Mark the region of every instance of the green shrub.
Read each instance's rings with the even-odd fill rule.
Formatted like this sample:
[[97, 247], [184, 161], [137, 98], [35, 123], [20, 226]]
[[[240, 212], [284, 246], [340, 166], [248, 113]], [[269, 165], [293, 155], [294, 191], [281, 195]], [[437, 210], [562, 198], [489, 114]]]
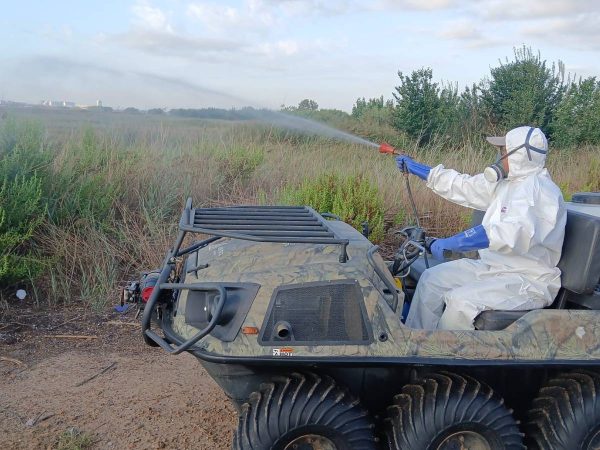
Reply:
[[396, 107], [394, 111], [394, 123], [397, 129], [404, 132], [417, 141], [420, 146], [433, 142], [457, 142], [462, 138], [461, 108], [463, 108], [462, 98], [456, 85], [443, 85], [433, 82], [432, 70], [428, 68], [423, 68], [412, 72], [410, 76], [405, 76], [399, 71], [400, 85], [395, 88]]
[[591, 77], [584, 80], [571, 84], [562, 100], [558, 106], [552, 126], [554, 141], [558, 146], [570, 146], [586, 144], [600, 145], [600, 82], [596, 81], [595, 77]]
[[93, 222], [101, 223], [107, 221], [112, 215], [112, 206], [119, 191], [119, 186], [108, 183], [102, 173], [90, 173], [85, 176], [71, 176], [63, 172], [58, 175], [58, 179], [64, 184], [56, 189], [53, 203], [54, 207], [52, 217], [55, 222], [60, 223], [86, 218]]
[[298, 110], [304, 110], [315, 111], [319, 109], [318, 103], [316, 101], [309, 99], [305, 99], [301, 101], [300, 101], [298, 105]]
[[385, 124], [393, 124], [393, 118], [394, 104], [392, 100], [385, 101], [383, 95], [378, 98], [371, 98], [367, 100], [364, 98], [358, 98], [352, 108], [352, 117], [356, 119], [365, 120], [382, 125]]
[[600, 192], [600, 157], [594, 157], [589, 162], [588, 160], [587, 165], [579, 168], [576, 180], [558, 182], [565, 201], [570, 201], [574, 193], [579, 192]]
[[6, 286], [37, 276], [42, 266], [42, 261], [30, 247], [30, 240], [46, 216], [46, 209], [43, 188], [46, 173], [48, 157], [43, 148], [42, 130], [39, 125], [27, 122], [19, 123], [9, 119], [0, 129], [0, 286]]
[[341, 177], [332, 173], [322, 175], [316, 179], [306, 180], [298, 187], [288, 187], [283, 190], [279, 198], [279, 203], [293, 205], [307, 205], [319, 212], [330, 212], [339, 216], [344, 221], [350, 224], [357, 229], [361, 230], [363, 221], [368, 221], [371, 232], [370, 239], [374, 242], [380, 242], [384, 236], [384, 205], [383, 198], [376, 185], [372, 184], [369, 180], [359, 175]]
[[437, 127], [438, 114], [441, 102], [439, 96], [440, 86], [432, 81], [432, 68], [423, 68], [412, 72], [410, 76], [406, 76], [401, 72], [397, 72], [400, 79], [400, 85], [395, 88], [394, 96], [396, 100], [395, 119], [395, 124], [397, 128], [417, 140], [420, 144], [429, 142]]
[[591, 162], [587, 169], [587, 179], [582, 190], [584, 192], [600, 192], [600, 158], [594, 158]]
[[571, 201], [572, 197], [571, 187], [570, 186], [568, 182], [560, 182], [558, 185], [565, 201]]
[[252, 148], [236, 147], [217, 154], [218, 164], [218, 168], [217, 179], [220, 185], [226, 188], [232, 186], [239, 186], [248, 182], [258, 167], [263, 163], [265, 158], [264, 151], [259, 148]]
[[13, 179], [20, 174], [29, 174], [35, 172], [39, 175], [42, 180], [46, 177], [52, 157], [48, 149], [44, 143], [44, 136], [43, 129], [39, 123], [28, 121], [19, 121], [9, 118], [0, 127], [0, 159], [2, 168], [1, 176]]
[[41, 267], [41, 261], [30, 250], [26, 249], [26, 245], [42, 222], [46, 213], [42, 200], [41, 180], [34, 174], [28, 177], [19, 175], [11, 180], [5, 176], [0, 187], [0, 285], [6, 286], [37, 275]]
[[491, 78], [481, 83], [481, 96], [493, 123], [506, 130], [519, 126], [526, 125], [538, 126], [548, 133], [552, 116], [564, 93], [564, 65], [560, 62], [548, 66], [547, 62], [541, 58], [540, 53], [536, 54], [528, 47], [524, 46], [514, 50], [514, 60], [509, 62], [508, 58], [505, 63], [500, 62], [500, 66], [491, 69]]
[[117, 179], [111, 176], [120, 165], [127, 166], [126, 153], [113, 148], [107, 148], [92, 128], [84, 128], [80, 140], [71, 145], [67, 145], [61, 158], [57, 158], [61, 163], [55, 163], [54, 172], [50, 188], [50, 217], [53, 222], [58, 223], [70, 222], [83, 218], [99, 224], [106, 223], [113, 215], [113, 207], [116, 200], [123, 191], [124, 186], [122, 178]]

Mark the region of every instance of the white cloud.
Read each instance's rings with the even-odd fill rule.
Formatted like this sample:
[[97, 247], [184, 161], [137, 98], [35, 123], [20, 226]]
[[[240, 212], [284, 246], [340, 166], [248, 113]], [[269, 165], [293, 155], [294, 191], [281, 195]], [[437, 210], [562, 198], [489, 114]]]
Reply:
[[298, 42], [291, 40], [282, 40], [284, 41], [280, 41], [275, 44], [277, 49], [281, 51], [282, 53], [289, 56], [297, 53], [299, 49], [299, 45]]
[[152, 6], [145, 0], [138, 0], [132, 7], [132, 11], [135, 17], [135, 21], [136, 25], [146, 28], [171, 31], [172, 27], [169, 23], [167, 16], [160, 8]]
[[[600, 49], [600, 2], [596, 0], [484, 0], [469, 2], [465, 0], [459, 0], [448, 5], [459, 18], [453, 21], [447, 22], [438, 35], [443, 38], [462, 42], [466, 48], [488, 47], [506, 44], [510, 42], [523, 42], [533, 45], [541, 39], [545, 42], [551, 42], [561, 48]], [[440, 3], [436, 6], [442, 6], [446, 0], [434, 0]], [[413, 0], [400, 0], [404, 2]], [[499, 38], [494, 35], [503, 36]]]
[[[164, 56], [173, 56], [208, 61], [216, 61], [217, 55], [238, 51], [244, 48], [246, 44], [228, 36], [211, 33], [190, 34], [177, 29], [171, 24], [168, 13], [144, 0], [139, 0], [131, 7], [132, 20], [130, 29], [124, 32], [110, 35], [102, 34], [96, 37], [98, 43], [115, 42], [146, 53]], [[218, 18], [224, 18], [233, 24], [239, 19], [235, 8], [228, 8], [224, 10], [207, 8], [208, 14], [207, 23], [216, 22]], [[201, 14], [199, 8], [197, 13]]]
[[50, 25], [46, 25], [40, 30], [42, 35], [47, 38], [55, 40], [64, 43], [70, 41], [74, 35], [73, 30], [70, 26], [66, 25], [60, 26]]
[[227, 39], [191, 36], [168, 31], [141, 29], [132, 29], [125, 33], [111, 36], [109, 40], [127, 45], [128, 47], [146, 52], [146, 53], [197, 58], [203, 55], [221, 53], [228, 53], [243, 49], [245, 45], [238, 41]]
[[459, 0], [379, 0], [378, 2], [372, 3], [372, 9], [406, 9], [430, 11], [436, 10], [449, 9], [457, 6]]
[[187, 14], [191, 17], [198, 19], [208, 27], [211, 28], [219, 28], [223, 25], [229, 26], [233, 26], [239, 23], [241, 19], [238, 9], [230, 6], [225, 6], [216, 4], [200, 3], [189, 4], [187, 10]]
[[479, 48], [490, 47], [502, 44], [502, 41], [493, 38], [489, 36], [489, 33], [485, 33], [471, 20], [462, 19], [448, 23], [446, 27], [441, 30], [438, 35], [443, 38], [453, 40], [462, 41], [468, 48]]
[[560, 48], [570, 48], [582, 50], [600, 50], [600, 2], [596, 0], [481, 0], [475, 6], [470, 5], [465, 8], [467, 12], [478, 17], [482, 27], [492, 30], [499, 28], [498, 22], [503, 22], [502, 28], [508, 25], [514, 26], [511, 38], [533, 44], [537, 41], [554, 44]]
[[541, 18], [562, 17], [580, 14], [585, 14], [596, 11], [600, 11], [600, 3], [596, 0], [486, 0], [477, 2], [477, 6], [472, 9], [480, 14], [484, 18], [490, 20], [506, 20], [535, 21]]
[[323, 16], [341, 15], [364, 8], [362, 0], [246, 0], [246, 4], [255, 10], [265, 11], [269, 11], [274, 14], [295, 17], [302, 16], [325, 15]]
[[265, 8], [263, 2], [256, 0], [246, 1], [240, 8], [215, 3], [205, 2], [197, 2], [189, 4], [186, 11], [187, 16], [200, 21], [204, 26], [206, 30], [217, 33], [226, 34], [245, 32], [263, 32], [274, 25], [276, 20], [275, 16]]
[[147, 53], [193, 58], [206, 60], [215, 58], [217, 54], [235, 54], [242, 58], [249, 57], [252, 64], [257, 66], [277, 58], [286, 58], [310, 55], [314, 59], [317, 55], [342, 48], [346, 43], [345, 38], [325, 39], [317, 37], [310, 39], [294, 37], [290, 30], [280, 26], [289, 23], [290, 15], [303, 14], [302, 9], [313, 4], [320, 8], [334, 8], [333, 3], [319, 1], [283, 0], [276, 2], [269, 0], [245, 0], [240, 6], [233, 6], [207, 1], [196, 1], [185, 6], [184, 13], [186, 18], [197, 26], [187, 27], [194, 30], [193, 34], [174, 29], [170, 24], [165, 13], [147, 3], [138, 3], [132, 11], [136, 19], [132, 28], [128, 31], [108, 38]]
[[252, 3], [258, 6], [260, 9], [279, 10], [287, 16], [313, 16], [317, 15], [328, 16], [336, 16], [358, 12], [381, 11], [418, 10], [429, 11], [447, 9], [452, 7], [458, 4], [459, 0], [247, 0], [247, 3]]
[[296, 57], [295, 62], [304, 61], [309, 59], [313, 61], [320, 55], [330, 55], [338, 52], [347, 46], [347, 40], [329, 40], [321, 39], [307, 40], [282, 39], [269, 42], [262, 42], [253, 47], [248, 49], [248, 53], [261, 55], [269, 59], [288, 57], [286, 58]]
[[573, 17], [554, 18], [538, 22], [532, 26], [523, 26], [521, 30], [522, 34], [531, 38], [538, 38], [553, 42], [558, 45], [571, 47], [577, 49], [583, 49], [600, 50], [600, 13], [594, 13], [590, 14], [579, 14]]
[[260, 44], [256, 47], [255, 51], [268, 57], [291, 56], [297, 54], [301, 49], [300, 45], [297, 41], [291, 40], [282, 40], [271, 43], [264, 43]]

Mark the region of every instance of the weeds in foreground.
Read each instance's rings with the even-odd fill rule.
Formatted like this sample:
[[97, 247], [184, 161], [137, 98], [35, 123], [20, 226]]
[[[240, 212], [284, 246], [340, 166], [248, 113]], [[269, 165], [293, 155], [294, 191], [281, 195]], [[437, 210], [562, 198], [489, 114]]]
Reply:
[[32, 248], [30, 241], [44, 220], [46, 209], [43, 194], [44, 177], [38, 173], [43, 171], [43, 167], [46, 157], [42, 152], [42, 141], [38, 125], [20, 125], [10, 120], [0, 129], [0, 286], [10, 284], [25, 279], [30, 274], [38, 274], [42, 260]]
[[94, 439], [91, 435], [76, 428], [72, 427], [65, 431], [59, 436], [55, 445], [55, 450], [85, 450], [91, 448], [94, 442]]
[[377, 186], [362, 176], [351, 175], [344, 177], [330, 173], [322, 175], [314, 180], [310, 179], [306, 180], [298, 187], [287, 187], [283, 189], [278, 199], [280, 203], [290, 205], [309, 205], [318, 212], [327, 212], [335, 214], [358, 230], [362, 229], [363, 223], [367, 222], [370, 230], [370, 239], [374, 242], [380, 242], [384, 236], [384, 202]]

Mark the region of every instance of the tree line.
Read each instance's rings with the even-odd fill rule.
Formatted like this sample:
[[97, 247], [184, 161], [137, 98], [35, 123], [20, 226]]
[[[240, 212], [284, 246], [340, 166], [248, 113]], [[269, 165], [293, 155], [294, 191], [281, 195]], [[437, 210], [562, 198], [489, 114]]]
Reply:
[[392, 126], [414, 138], [421, 144], [426, 144], [434, 140], [460, 143], [473, 134], [502, 133], [520, 125], [531, 125], [541, 128], [556, 146], [600, 145], [600, 83], [595, 77], [579, 78], [565, 74], [563, 62], [549, 63], [529, 47], [525, 46], [514, 50], [513, 58], [500, 61], [498, 66], [490, 69], [490, 74], [478, 83], [466, 87], [460, 92], [456, 84], [441, 84], [433, 81], [432, 68], [421, 68], [409, 74], [398, 72], [400, 81], [393, 94], [393, 100], [384, 101], [383, 97], [368, 100], [358, 99], [354, 105], [351, 115], [357, 118], [384, 117]]
[[[512, 128], [523, 125], [532, 125], [542, 129], [555, 146], [565, 147], [585, 145], [600, 145], [600, 82], [594, 77], [580, 78], [566, 73], [563, 62], [548, 62], [529, 47], [514, 48], [514, 54], [490, 69], [490, 73], [479, 82], [459, 90], [458, 84], [435, 82], [432, 68], [421, 68], [408, 73], [398, 72], [399, 81], [390, 98], [359, 98], [354, 102], [351, 113], [333, 109], [320, 109], [316, 100], [304, 99], [296, 106], [281, 106], [281, 112], [309, 117], [357, 132], [364, 132], [371, 127], [375, 137], [382, 127], [399, 132], [417, 141], [420, 146], [435, 143], [439, 145], [460, 145], [473, 137], [491, 133], [503, 133]], [[162, 110], [150, 109], [147, 114], [166, 114], [178, 117], [230, 120], [259, 120], [269, 114], [267, 110], [248, 107], [238, 109], [204, 108]], [[125, 112], [140, 112], [129, 107]]]

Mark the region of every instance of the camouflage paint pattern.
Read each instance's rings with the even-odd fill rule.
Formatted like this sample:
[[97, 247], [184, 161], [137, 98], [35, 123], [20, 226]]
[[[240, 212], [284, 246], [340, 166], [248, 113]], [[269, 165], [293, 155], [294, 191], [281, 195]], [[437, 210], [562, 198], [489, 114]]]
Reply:
[[[402, 310], [402, 292], [396, 313], [390, 308], [382, 293], [384, 285], [367, 259], [367, 252], [372, 244], [349, 226], [343, 231], [351, 240], [348, 249], [349, 260], [345, 263], [338, 262], [340, 248], [336, 245], [261, 243], [230, 239], [222, 239], [190, 255], [194, 262], [207, 263], [208, 267], [186, 276], [185, 282], [250, 282], [262, 285], [242, 326], [261, 328], [275, 289], [282, 286], [307, 282], [345, 280], [356, 280], [362, 289], [366, 309], [373, 333], [373, 340], [370, 344], [356, 345], [299, 345], [285, 340], [277, 345], [259, 345], [258, 336], [239, 333], [233, 342], [224, 342], [209, 335], [197, 343], [196, 347], [218, 356], [259, 356], [273, 358], [273, 348], [293, 347], [293, 355], [284, 358], [309, 357], [317, 360], [335, 357], [364, 357], [431, 358], [477, 360], [534, 361], [561, 360], [567, 361], [588, 360], [600, 360], [600, 311], [574, 310], [538, 310], [530, 312], [502, 331], [455, 331], [410, 329], [400, 322], [399, 315]], [[185, 313], [188, 291], [182, 290], [178, 303], [176, 316], [171, 318], [173, 330], [185, 340], [197, 333], [198, 329], [186, 324]], [[381, 342], [376, 338], [382, 331], [388, 335], [387, 341]], [[376, 262], [384, 269], [385, 263], [377, 253]]]

